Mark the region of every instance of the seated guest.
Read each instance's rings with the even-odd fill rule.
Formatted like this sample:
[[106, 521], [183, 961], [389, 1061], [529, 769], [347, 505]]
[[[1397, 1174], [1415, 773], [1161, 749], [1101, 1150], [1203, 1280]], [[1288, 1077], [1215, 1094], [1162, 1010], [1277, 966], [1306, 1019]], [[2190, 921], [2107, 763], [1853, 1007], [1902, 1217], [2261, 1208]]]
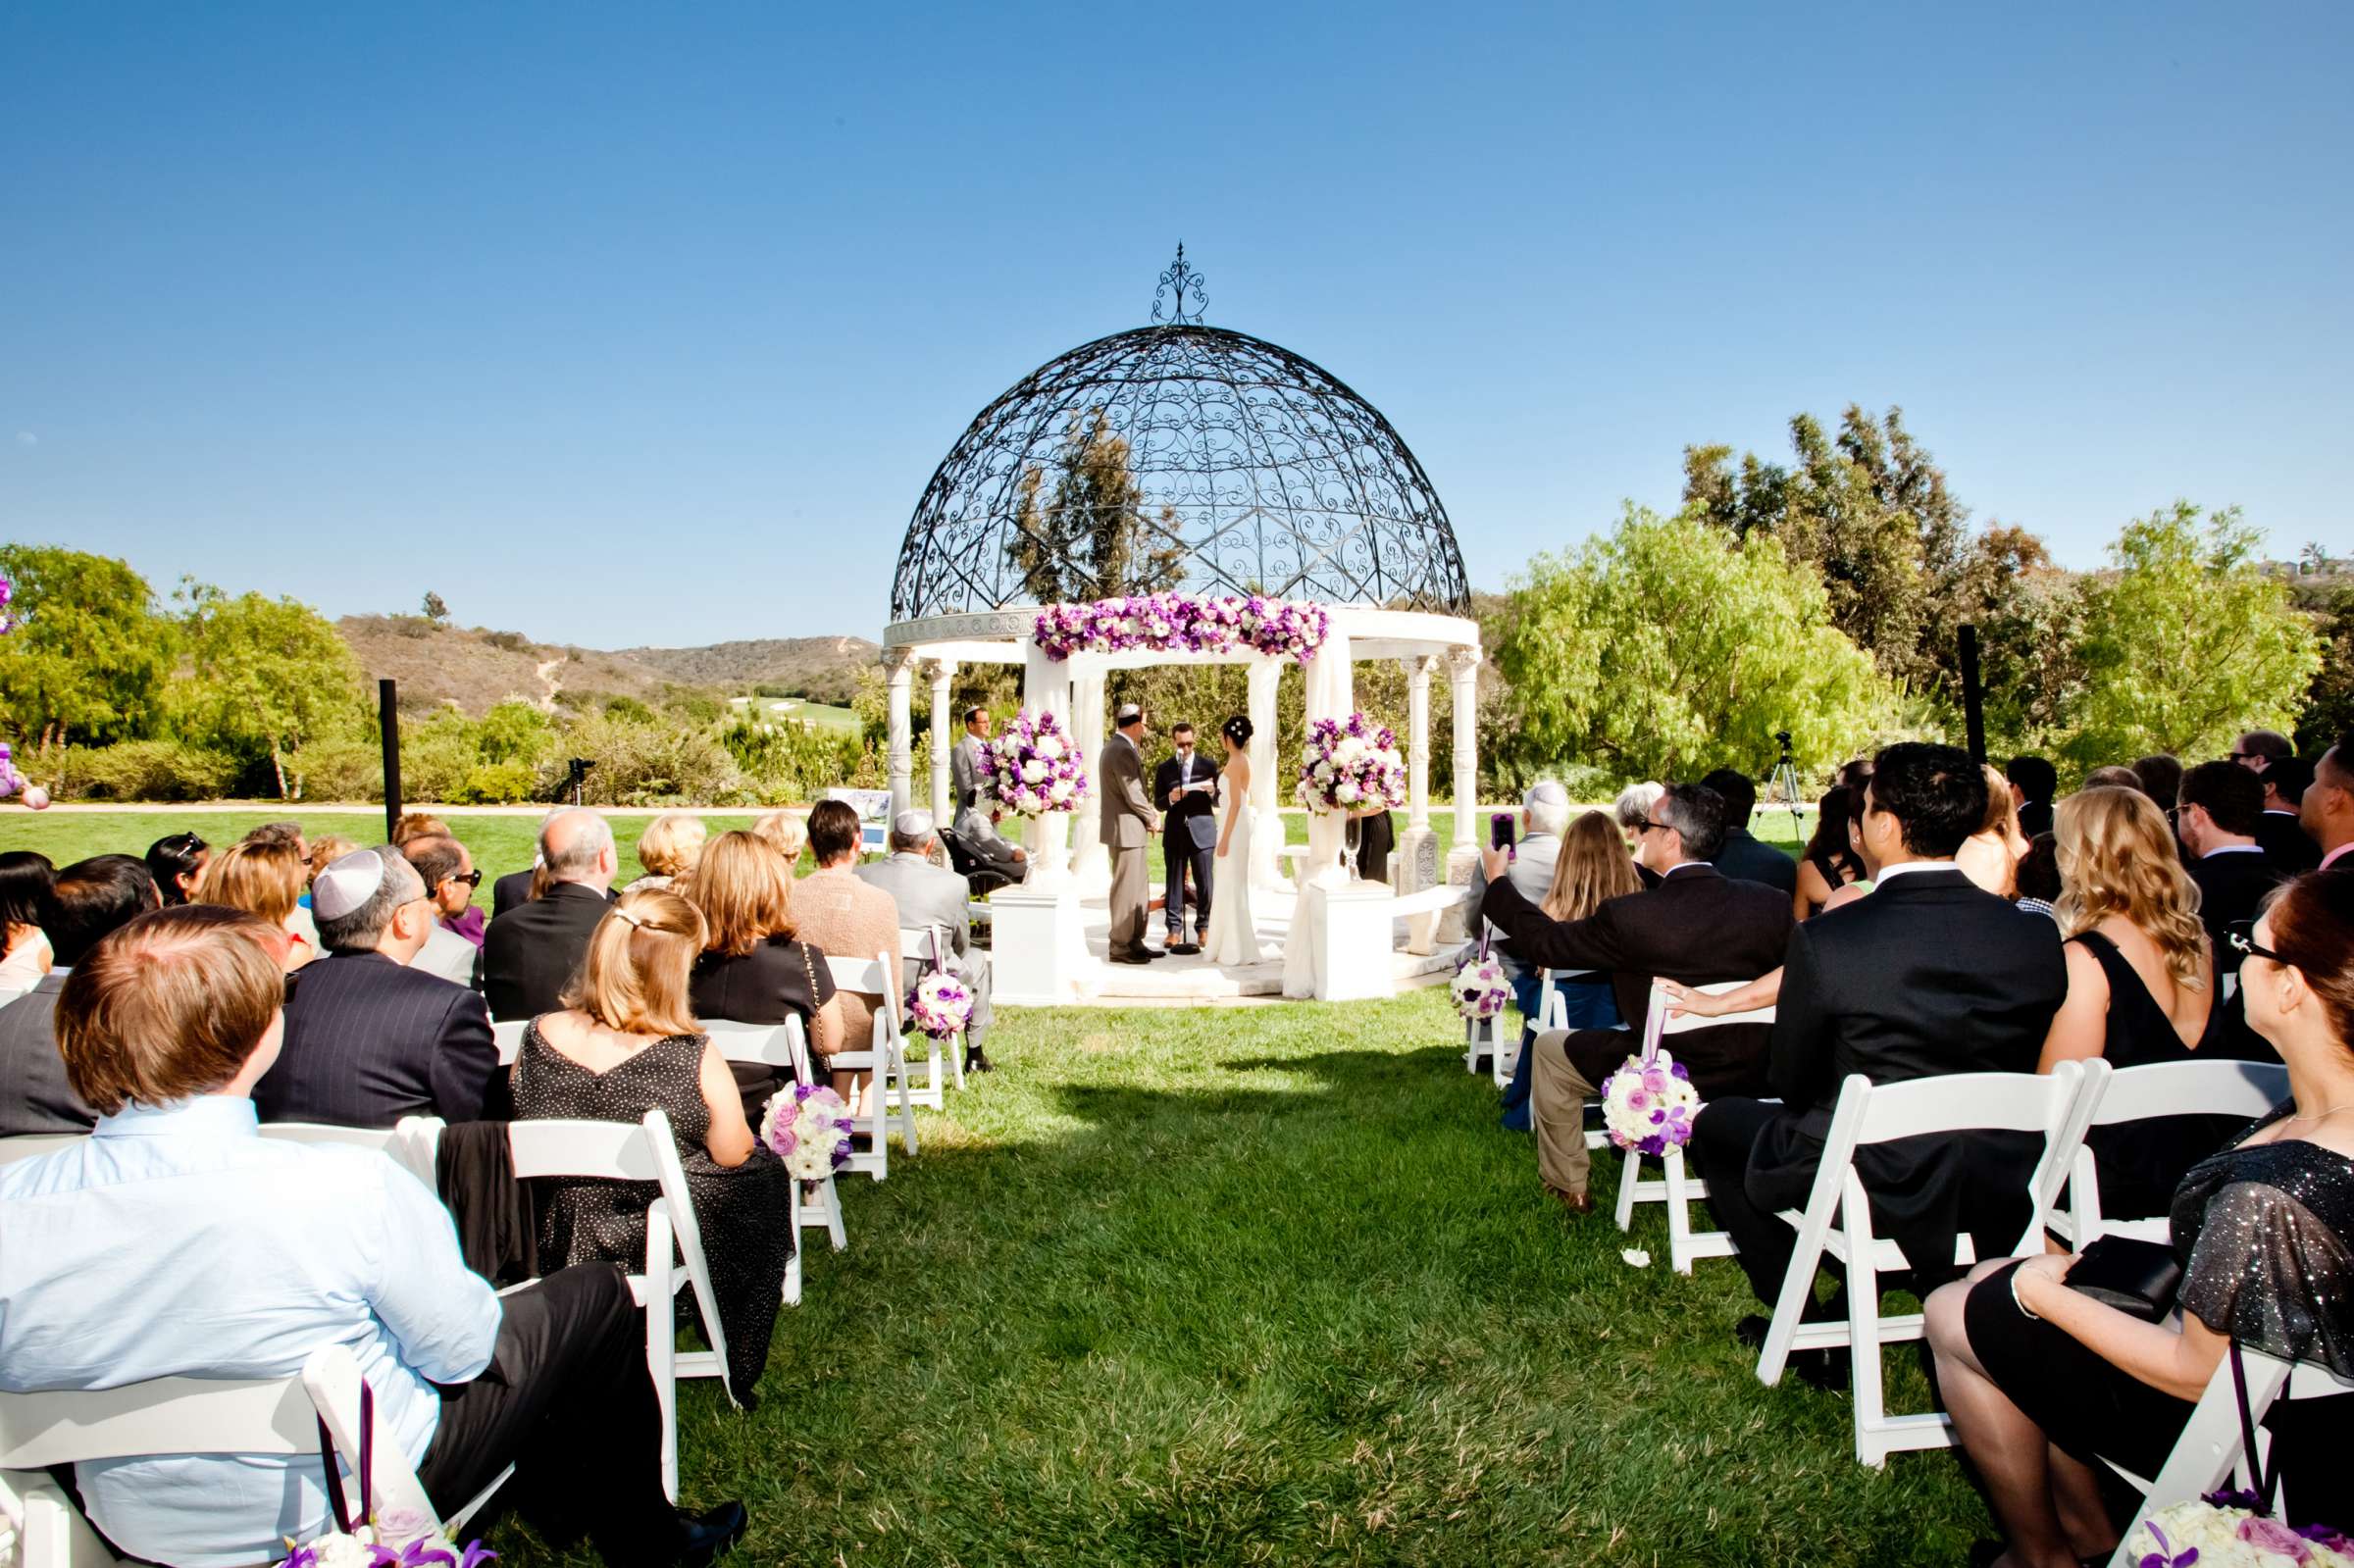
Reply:
[[458, 840], [447, 836], [414, 836], [400, 848], [423, 882], [435, 916], [434, 933], [413, 965], [462, 985], [471, 985], [486, 923], [473, 901], [482, 875], [472, 867], [470, 851]]
[[1792, 898], [1794, 919], [1811, 919], [1827, 907], [1841, 888], [1867, 881], [1868, 874], [1854, 840], [1860, 791], [1836, 784], [1820, 797], [1817, 825], [1798, 866]]
[[[2010, 1546], [2002, 1564], [2060, 1566], [2107, 1558], [2121, 1533], [2101, 1489], [2108, 1459], [2143, 1476], [2157, 1475], [2232, 1340], [2284, 1359], [2318, 1360], [2341, 1378], [2354, 1378], [2354, 878], [2302, 878], [2282, 887], [2256, 928], [2240, 975], [2248, 1021], [2287, 1064], [2292, 1098], [2188, 1172], [2172, 1197], [2173, 1246], [2183, 1273], [2176, 1296], [2180, 1321], [2149, 1323], [2068, 1287], [2073, 1258], [2052, 1254], [1987, 1263], [1928, 1297], [1925, 1326], [1944, 1401]], [[2267, 1421], [2287, 1497], [2344, 1496], [2345, 1396], [2279, 1404]]]
[[[2090, 788], [2060, 802], [2055, 837], [2064, 891], [2055, 909], [2067, 944], [2068, 992], [2046, 1035], [2037, 1069], [2048, 1073], [2059, 1061], [2100, 1056], [2118, 1069], [2228, 1054], [2210, 945], [2197, 914], [2198, 888], [2174, 855], [2174, 836], [2151, 801], [2137, 790]], [[2204, 1117], [2171, 1117], [2094, 1130], [2088, 1139], [2096, 1156], [2103, 1211], [2122, 1220], [2161, 1215], [2182, 1173], [2236, 1130]]]
[[[1526, 899], [1535, 904], [1546, 900], [1554, 884], [1558, 858], [1570, 819], [1570, 804], [1565, 787], [1554, 780], [1541, 780], [1528, 787], [1519, 816], [1518, 836], [1505, 873]], [[1524, 970], [1508, 939], [1499, 933], [1491, 933], [1491, 952], [1501, 961], [1506, 976], [1517, 989]], [[1478, 910], [1485, 895], [1487, 881], [1484, 861], [1472, 870], [1468, 908]]]
[[783, 862], [789, 877], [797, 877], [801, 857], [807, 841], [806, 826], [802, 817], [794, 812], [776, 810], [763, 813], [753, 822], [750, 833], [774, 849]]
[[2010, 900], [2016, 898], [2016, 866], [2028, 847], [2018, 820], [2016, 806], [2003, 775], [1986, 766], [1987, 809], [1979, 827], [1956, 853], [1955, 864], [1976, 886]]
[[647, 826], [637, 844], [637, 854], [645, 873], [625, 887], [624, 892], [670, 885], [688, 876], [699, 859], [708, 832], [700, 817], [689, 812], [671, 811], [658, 814]]
[[1027, 876], [1026, 851], [1020, 845], [1005, 837], [1000, 831], [1004, 815], [1001, 809], [992, 804], [985, 812], [977, 810], [967, 813], [964, 820], [972, 826], [957, 829], [964, 845], [985, 868], [997, 871], [1018, 883]]
[[[349, 1347], [377, 1399], [379, 1419], [440, 1511], [454, 1511], [514, 1462], [543, 1529], [559, 1538], [585, 1529], [610, 1563], [705, 1564], [744, 1527], [740, 1504], [689, 1519], [664, 1500], [660, 1478], [661, 1418], [644, 1361], [642, 1325], [621, 1271], [605, 1266], [557, 1273], [503, 1299], [463, 1264], [451, 1219], [430, 1191], [379, 1151], [261, 1139], [248, 1094], [281, 1049], [279, 929], [243, 911], [199, 906], [153, 913], [109, 936], [77, 965], [58, 1007], [59, 1044], [75, 1091], [104, 1114], [90, 1138], [0, 1171], [0, 1389], [93, 1389], [166, 1377], [291, 1378], [320, 1344]], [[175, 1454], [79, 1464], [74, 1478], [88, 1515], [116, 1545], [143, 1560], [196, 1565], [264, 1562], [332, 1527], [315, 1454]]]
[[2005, 770], [2007, 783], [2017, 804], [2021, 831], [2029, 839], [2051, 831], [2057, 788], [2057, 771], [2049, 760], [2037, 755], [2028, 754], [2013, 757]]
[[2220, 973], [2236, 975], [2240, 956], [2226, 939], [2233, 925], [2254, 919], [2262, 899], [2282, 878], [2256, 842], [2255, 832], [2262, 815], [2263, 785], [2249, 771], [2223, 759], [2198, 765], [2185, 773], [2179, 786], [2176, 827], [2189, 877], [2198, 888], [2197, 914], [2209, 936], [2210, 949]]
[[2314, 761], [2291, 756], [2277, 759], [2258, 776], [2264, 790], [2264, 806], [2256, 834], [2257, 841], [2283, 878], [2318, 868], [2322, 852], [2310, 829], [2303, 825], [2302, 801], [2317, 775]]
[[[792, 912], [793, 883], [779, 856], [752, 833], [732, 831], [709, 843], [685, 895], [705, 921], [705, 948], [694, 961], [688, 999], [696, 1018], [771, 1026], [797, 1017], [814, 1055], [829, 1057], [841, 1049], [842, 1021], [825, 956], [797, 938]], [[790, 1073], [754, 1064], [728, 1064], [740, 1089], [746, 1123], [756, 1128], [769, 1099], [792, 1081]]]
[[201, 836], [192, 833], [179, 833], [156, 839], [146, 851], [145, 861], [167, 908], [190, 902], [211, 854], [210, 846]]
[[[825, 955], [863, 960], [877, 955], [888, 958], [896, 995], [904, 997], [906, 975], [898, 956], [899, 917], [892, 895], [859, 880], [853, 873], [860, 854], [861, 825], [855, 808], [842, 801], [821, 801], [808, 814], [808, 840], [817, 868], [794, 885], [793, 915], [800, 939]], [[873, 1019], [883, 998], [878, 994], [838, 991], [843, 1027], [842, 1050], [864, 1051], [871, 1047]], [[835, 1087], [848, 1097], [867, 1075], [835, 1074]]]
[[964, 878], [931, 860], [939, 839], [930, 813], [912, 809], [896, 816], [888, 838], [892, 853], [882, 861], [856, 866], [855, 876], [892, 896], [902, 932], [937, 926], [943, 934], [948, 949], [940, 955], [945, 967], [963, 981], [974, 1001], [965, 1036], [967, 1070], [994, 1071], [984, 1052], [984, 1040], [993, 1019], [991, 1003], [992, 976], [989, 955], [969, 943], [968, 886]]
[[2104, 787], [2140, 788], [2139, 778], [2130, 767], [2113, 765], [2093, 769], [2086, 774], [2079, 787], [2084, 788]]
[[2054, 917], [2063, 886], [2058, 865], [2055, 835], [2047, 831], [2031, 839], [2026, 853], [2021, 858], [2015, 873], [2018, 907], [2026, 911]]
[[[665, 888], [624, 894], [602, 918], [563, 1007], [531, 1020], [513, 1073], [517, 1119], [573, 1118], [636, 1123], [657, 1106], [667, 1114], [685, 1170], [728, 1348], [728, 1387], [747, 1408], [768, 1356], [785, 1273], [797, 1240], [790, 1206], [792, 1179], [782, 1162], [757, 1139], [727, 1063], [697, 1027], [689, 1002], [690, 970], [704, 944], [704, 921], [693, 905]], [[646, 1209], [658, 1192], [654, 1183], [551, 1179], [540, 1184], [538, 1254], [543, 1272], [595, 1261], [634, 1265], [644, 1256]]]
[[105, 936], [158, 906], [157, 889], [142, 861], [127, 855], [105, 855], [74, 863], [57, 873], [39, 906], [38, 920], [53, 956], [53, 967], [25, 994], [0, 1007], [0, 1137], [83, 1133], [98, 1119], [70, 1087], [54, 1031], [54, 1015], [70, 971]]
[[334, 861], [363, 847], [357, 841], [346, 836], [331, 835], [310, 840], [307, 846], [304, 907], [309, 907], [308, 897], [311, 884], [315, 882], [319, 874]]
[[[1679, 784], [1665, 788], [1641, 827], [1637, 855], [1661, 880], [1659, 885], [1604, 901], [1586, 918], [1566, 924], [1552, 920], [1510, 881], [1503, 850], [1482, 850], [1488, 883], [1479, 913], [1510, 937], [1523, 965], [1612, 971], [1619, 1015], [1631, 1021], [1646, 1017], [1652, 980], [1659, 976], [1696, 985], [1753, 979], [1779, 961], [1793, 925], [1788, 897], [1763, 885], [1723, 877], [1708, 860], [1721, 843], [1724, 805], [1712, 789]], [[1532, 1045], [1531, 1103], [1542, 1179], [1548, 1190], [1575, 1214], [1591, 1209], [1582, 1105], [1641, 1040], [1621, 1029], [1583, 1029], [1561, 1037], [1541, 1035]], [[1679, 1055], [1705, 1097], [1763, 1090], [1766, 1025], [1735, 1024], [1697, 1033]]]
[[[492, 903], [489, 919], [494, 920], [511, 908], [543, 896], [546, 882], [542, 874], [544, 855], [543, 849], [536, 855], [532, 867], [496, 878], [492, 885]], [[543, 844], [546, 827], [567, 812], [583, 808], [559, 804], [542, 819], [540, 837]]]
[[2159, 805], [2163, 813], [2173, 813], [2185, 768], [2179, 759], [2170, 754], [2145, 755], [2130, 764], [2141, 791]]
[[307, 864], [296, 846], [280, 838], [248, 838], [216, 853], [208, 862], [192, 902], [243, 910], [258, 915], [284, 934], [281, 963], [288, 973], [298, 970], [317, 957], [316, 929], [307, 911], [297, 907], [307, 883]]
[[308, 846], [301, 824], [293, 821], [279, 821], [260, 825], [248, 831], [240, 842], [259, 844], [282, 844], [292, 847], [299, 858], [308, 859]]
[[1712, 862], [1725, 877], [1762, 883], [1776, 888], [1789, 898], [1796, 894], [1798, 865], [1789, 855], [1756, 838], [1749, 829], [1756, 803], [1756, 785], [1749, 776], [1732, 769], [1719, 769], [1701, 780], [1702, 786], [1715, 790], [1725, 804], [1725, 842]]
[[[2031, 1071], [2067, 987], [2067, 967], [2055, 926], [1974, 886], [1953, 864], [1954, 854], [1986, 818], [1986, 778], [1965, 751], [1946, 745], [1903, 742], [1880, 751], [1864, 795], [1861, 845], [1875, 885], [1869, 896], [1798, 927], [1790, 935], [1771, 1035], [1769, 1080], [1781, 1105], [1741, 1097], [1712, 1097], [1696, 1119], [1692, 1147], [1709, 1185], [1709, 1205], [1739, 1247], [1738, 1259], [1760, 1302], [1775, 1302], [1795, 1246], [1795, 1233], [1777, 1214], [1807, 1204], [1841, 1084], [1853, 1073], [1886, 1085], [1956, 1072]], [[1966, 1229], [1987, 1249], [2017, 1239], [2025, 1174], [2005, 1135], [1971, 1135], [1866, 1147], [1856, 1161], [1883, 1227], [1920, 1273], [1933, 1278]], [[1813, 1352], [1792, 1362], [1801, 1375], [1819, 1380], [1831, 1366], [1827, 1352]], [[1751, 1317], [1740, 1328], [1744, 1341], [1762, 1340], [1766, 1322]], [[1836, 1315], [1813, 1302], [1809, 1316]]]
[[55, 883], [55, 870], [47, 856], [31, 851], [0, 852], [0, 986], [14, 988], [28, 987], [53, 968], [54, 952], [39, 924], [41, 906]]
[[412, 812], [402, 815], [393, 826], [390, 840], [393, 844], [404, 849], [413, 840], [425, 837], [446, 837], [450, 835], [450, 830], [444, 821], [426, 813]]
[[[1586, 919], [1610, 900], [1639, 891], [1641, 886], [1612, 818], [1590, 810], [1570, 822], [1540, 907], [1548, 919], [1568, 924]], [[1503, 1100], [1503, 1125], [1510, 1131], [1533, 1131], [1532, 1087], [1537, 1019], [1541, 1016], [1540, 969], [1526, 967], [1511, 975], [1512, 993], [1522, 1021], [1520, 1054]], [[1621, 1022], [1609, 971], [1591, 971], [1580, 974], [1555, 974], [1552, 983], [1563, 1027], [1573, 1031], [1615, 1029]]]
[[323, 944], [334, 958], [304, 971], [284, 1002], [284, 1048], [253, 1093], [262, 1122], [321, 1122], [358, 1128], [391, 1128], [405, 1115], [434, 1115], [449, 1122], [504, 1119], [507, 1099], [484, 999], [463, 986], [409, 966], [436, 928], [421, 878], [404, 857], [387, 845], [342, 856], [320, 875], [313, 897]]
[[299, 937], [310, 954], [318, 952], [317, 935], [307, 907], [307, 888], [311, 859], [311, 847], [299, 823], [290, 820], [261, 824], [247, 833], [241, 842], [256, 845], [289, 845], [304, 865], [303, 888], [297, 895], [295, 912], [288, 920], [289, 929]]
[[2354, 734], [2340, 738], [2313, 769], [2311, 783], [2301, 791], [2299, 821], [2308, 840], [2316, 849], [2318, 867], [2326, 870], [2343, 861], [2354, 844]]
[[[1614, 799], [1612, 810], [1631, 856], [1638, 849], [1643, 826], [1665, 786], [1656, 782], [1645, 782], [1626, 786]], [[1647, 879], [1644, 885], [1656, 885]]]
[[546, 883], [544, 895], [514, 905], [488, 922], [479, 967], [480, 985], [494, 1020], [526, 1019], [554, 1009], [577, 972], [590, 936], [610, 903], [609, 889], [618, 865], [612, 831], [600, 813], [584, 808], [565, 808], [549, 817], [538, 836], [540, 872]]

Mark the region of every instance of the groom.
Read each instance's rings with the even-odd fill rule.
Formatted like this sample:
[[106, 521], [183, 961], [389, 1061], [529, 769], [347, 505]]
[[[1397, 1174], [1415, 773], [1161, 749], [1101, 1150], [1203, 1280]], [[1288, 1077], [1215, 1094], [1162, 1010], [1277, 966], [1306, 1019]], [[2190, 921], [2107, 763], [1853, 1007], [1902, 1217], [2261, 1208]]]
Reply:
[[1186, 880], [1189, 867], [1199, 895], [1194, 920], [1197, 934], [1208, 927], [1217, 828], [1214, 813], [1216, 770], [1195, 752], [1193, 726], [1182, 721], [1171, 728], [1176, 753], [1157, 768], [1152, 795], [1164, 812], [1164, 841], [1166, 952], [1182, 955], [1200, 953], [1200, 943], [1185, 938]]
[[1145, 944], [1149, 919], [1149, 875], [1146, 859], [1147, 845], [1157, 825], [1151, 802], [1145, 790], [1142, 746], [1146, 732], [1141, 707], [1122, 703], [1115, 715], [1115, 732], [1100, 756], [1099, 777], [1101, 782], [1100, 828], [1101, 840], [1113, 855], [1113, 876], [1109, 900], [1108, 959], [1117, 964], [1146, 964], [1161, 955]]

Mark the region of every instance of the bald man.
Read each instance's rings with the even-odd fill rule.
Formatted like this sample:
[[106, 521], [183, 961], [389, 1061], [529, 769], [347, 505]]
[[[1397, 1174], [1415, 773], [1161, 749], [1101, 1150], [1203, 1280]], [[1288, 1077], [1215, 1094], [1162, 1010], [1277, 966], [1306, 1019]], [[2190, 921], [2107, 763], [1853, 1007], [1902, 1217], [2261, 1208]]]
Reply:
[[514, 906], [493, 918], [486, 930], [480, 967], [481, 986], [494, 1020], [520, 1020], [557, 1009], [561, 993], [586, 951], [591, 934], [605, 912], [618, 864], [613, 834], [600, 812], [573, 807], [550, 816], [539, 834], [539, 854], [549, 884], [543, 897]]

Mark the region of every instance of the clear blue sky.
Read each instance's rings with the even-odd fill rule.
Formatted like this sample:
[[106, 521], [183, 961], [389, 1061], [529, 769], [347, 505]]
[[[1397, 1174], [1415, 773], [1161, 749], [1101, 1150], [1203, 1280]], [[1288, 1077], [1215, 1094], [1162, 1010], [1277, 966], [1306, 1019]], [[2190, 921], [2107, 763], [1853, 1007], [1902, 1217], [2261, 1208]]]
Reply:
[[164, 589], [184, 573], [346, 611], [409, 609], [435, 588], [462, 621], [600, 645], [880, 631], [897, 539], [933, 466], [982, 404], [1059, 350], [1143, 321], [1178, 238], [1208, 278], [1210, 321], [1277, 340], [1327, 366], [1392, 416], [1447, 499], [1479, 586], [1610, 522], [1622, 497], [1672, 507], [1684, 443], [1719, 440], [1780, 453], [1790, 413], [1901, 403], [1977, 517], [2028, 525], [2085, 566], [2126, 517], [2179, 497], [2243, 504], [2283, 555], [2310, 537], [2354, 550], [2343, 500], [2354, 335], [2354, 6], [2076, 6], [1164, 7], [158, 4], [0, 9], [0, 534], [123, 554]]

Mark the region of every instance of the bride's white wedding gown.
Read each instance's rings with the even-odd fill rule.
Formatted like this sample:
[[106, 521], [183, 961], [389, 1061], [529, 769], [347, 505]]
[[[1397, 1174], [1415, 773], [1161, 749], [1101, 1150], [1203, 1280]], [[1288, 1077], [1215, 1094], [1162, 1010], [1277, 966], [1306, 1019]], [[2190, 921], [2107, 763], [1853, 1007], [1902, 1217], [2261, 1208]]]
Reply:
[[[1203, 940], [1205, 959], [1220, 966], [1258, 963], [1260, 955], [1250, 900], [1250, 873], [1252, 844], [1250, 805], [1243, 792], [1221, 783], [1225, 808], [1220, 832], [1227, 850], [1214, 858], [1210, 920]], [[1226, 835], [1226, 821], [1232, 821], [1231, 835]]]

